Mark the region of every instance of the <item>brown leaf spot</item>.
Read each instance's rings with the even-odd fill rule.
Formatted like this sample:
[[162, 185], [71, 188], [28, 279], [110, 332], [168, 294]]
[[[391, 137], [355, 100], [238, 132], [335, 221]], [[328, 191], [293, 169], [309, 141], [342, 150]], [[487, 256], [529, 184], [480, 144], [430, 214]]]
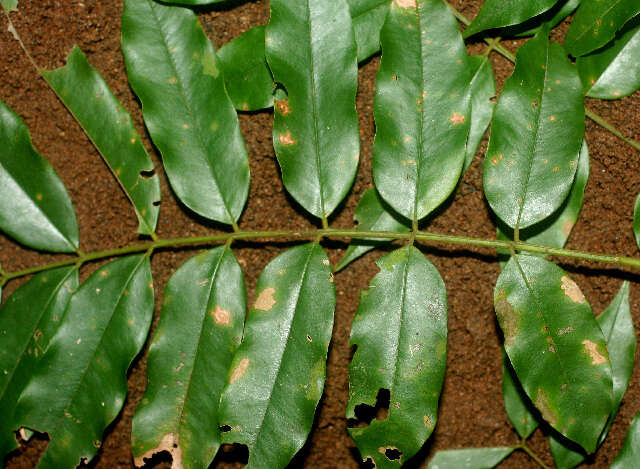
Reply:
[[561, 229], [563, 234], [568, 237], [574, 225], [574, 223], [570, 220], [566, 220], [562, 225]]
[[593, 365], [598, 365], [606, 362], [607, 360], [606, 356], [602, 355], [598, 350], [597, 344], [587, 339], [586, 339], [581, 342], [589, 354]]
[[275, 101], [276, 109], [284, 116], [288, 115], [291, 111], [287, 101], [289, 100], [285, 99], [283, 100], [277, 100]]
[[274, 297], [275, 289], [272, 287], [268, 287], [261, 292], [258, 296], [254, 304], [254, 308], [260, 310], [267, 311], [271, 310], [276, 303]]
[[415, 8], [416, 6], [416, 1], [414, 0], [394, 0], [394, 2], [398, 7], [403, 8]]
[[215, 310], [210, 312], [214, 319], [216, 324], [223, 325], [231, 325], [231, 315], [230, 311], [223, 309], [220, 305], [216, 305]]
[[250, 362], [250, 360], [244, 357], [234, 369], [231, 374], [229, 383], [233, 383], [243, 377], [247, 370]]
[[519, 315], [505, 297], [501, 297], [496, 301], [495, 308], [498, 319], [504, 335], [506, 346], [512, 346], [515, 342], [515, 338], [519, 331], [519, 323], [520, 319]]
[[154, 455], [165, 451], [169, 452], [172, 458], [172, 469], [183, 469], [181, 449], [178, 444], [178, 436], [174, 433], [169, 433], [164, 436], [157, 447], [149, 450], [142, 455], [134, 458], [134, 463], [136, 467], [141, 467], [145, 465], [144, 459], [149, 459]]
[[562, 284], [561, 287], [564, 292], [573, 302], [580, 303], [584, 303], [585, 299], [577, 284], [567, 276], [563, 276], [561, 279]]
[[423, 419], [424, 424], [427, 429], [433, 429], [433, 424], [430, 416], [429, 415], [425, 415]]
[[291, 145], [297, 143], [295, 139], [293, 139], [293, 138], [290, 131], [285, 132], [287, 133], [281, 134], [280, 133], [279, 139], [280, 143], [284, 145]]
[[552, 425], [557, 425], [557, 417], [556, 413], [552, 411], [549, 405], [548, 398], [547, 396], [541, 388], [538, 389], [535, 401], [535, 405], [538, 409], [544, 419]]
[[569, 326], [563, 329], [559, 329], [557, 332], [558, 335], [561, 335], [568, 334], [574, 331], [574, 328], [571, 326]]
[[449, 119], [449, 120], [453, 125], [457, 125], [462, 124], [465, 122], [465, 116], [454, 111], [452, 115]]

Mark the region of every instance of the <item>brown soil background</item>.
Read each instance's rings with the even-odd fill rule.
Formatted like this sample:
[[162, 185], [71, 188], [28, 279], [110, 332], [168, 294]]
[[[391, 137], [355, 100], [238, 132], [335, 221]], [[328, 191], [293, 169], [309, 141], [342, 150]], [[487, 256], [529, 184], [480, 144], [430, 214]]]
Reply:
[[[426, 467], [426, 462], [438, 449], [516, 444], [517, 438], [504, 411], [501, 388], [500, 340], [492, 304], [493, 287], [499, 272], [493, 250], [444, 246], [422, 247], [446, 280], [449, 302], [449, 330], [447, 372], [436, 431], [409, 467]], [[7, 29], [7, 20], [0, 16], [0, 98], [22, 116], [31, 133], [36, 148], [52, 163], [68, 189], [78, 214], [82, 250], [89, 251], [120, 247], [139, 241], [136, 218], [120, 188], [77, 124], [33, 69]], [[121, 1], [21, 0], [18, 11], [10, 16], [39, 66], [49, 69], [60, 66], [75, 43], [79, 45], [131, 114], [157, 167], [161, 167], [159, 154], [152, 148], [142, 121], [140, 107], [127, 82], [120, 47]], [[640, 257], [632, 235], [633, 200], [640, 190], [639, 153], [587, 119], [586, 134], [591, 156], [591, 172], [581, 215], [569, 241], [568, 248]], [[361, 288], [366, 287], [376, 271], [374, 261], [382, 252], [369, 253], [336, 276], [338, 299], [325, 391], [309, 441], [291, 465], [296, 468], [360, 468], [357, 449], [347, 433], [344, 412], [348, 394], [349, 331]], [[252, 175], [250, 199], [240, 222], [243, 229], [304, 229], [319, 224], [292, 204], [283, 187], [271, 144], [272, 115], [270, 111], [239, 115], [250, 158]], [[446, 209], [423, 227], [436, 232], [495, 238], [495, 224], [482, 193], [481, 169], [486, 137], [469, 171], [464, 176]], [[358, 99], [362, 153], [357, 179], [347, 200], [330, 220], [333, 227], [351, 227], [355, 207], [363, 191], [371, 186], [371, 154], [374, 132], [372, 106], [378, 57], [361, 66]], [[640, 326], [638, 275], [630, 270], [563, 259], [558, 262], [575, 278], [597, 315], [606, 307], [625, 278], [631, 281], [631, 305], [636, 327]], [[133, 468], [129, 445], [132, 416], [144, 390], [146, 360], [144, 351], [130, 370], [128, 400], [119, 418], [107, 429], [103, 447], [89, 466], [97, 468]], [[266, 0], [201, 9], [199, 18], [217, 49], [252, 26], [268, 22], [269, 8]], [[640, 373], [636, 370], [611, 432], [592, 462], [581, 467], [608, 467], [620, 450], [630, 421], [640, 409]], [[161, 170], [163, 204], [157, 233], [162, 237], [203, 235], [221, 227], [204, 224], [178, 204]], [[616, 102], [589, 100], [586, 104], [631, 137], [640, 135], [640, 92]], [[250, 302], [260, 270], [285, 246], [273, 243], [238, 243], [234, 249], [244, 268]], [[57, 257], [26, 250], [0, 234], [0, 263], [9, 271], [49, 262]], [[199, 248], [157, 252], [152, 260], [157, 304], [169, 276]], [[45, 436], [39, 436], [5, 460], [5, 468], [34, 468], [47, 443]], [[537, 430], [529, 442], [548, 465], [553, 465], [544, 431]], [[496, 53], [491, 54], [499, 90], [513, 67]], [[510, 468], [538, 467], [524, 453], [516, 453], [499, 467]], [[221, 453], [212, 468], [242, 467], [234, 453]], [[481, 0], [455, 1], [455, 6], [471, 18], [478, 12]], [[324, 243], [336, 263], [347, 244], [335, 241]], [[146, 467], [169, 468], [169, 457], [159, 457]], [[13, 281], [4, 289], [4, 299], [24, 281]], [[482, 53], [483, 44], [469, 44], [471, 53]], [[83, 268], [83, 279], [98, 266], [94, 263]], [[514, 50], [518, 43], [505, 40], [505, 45]]]

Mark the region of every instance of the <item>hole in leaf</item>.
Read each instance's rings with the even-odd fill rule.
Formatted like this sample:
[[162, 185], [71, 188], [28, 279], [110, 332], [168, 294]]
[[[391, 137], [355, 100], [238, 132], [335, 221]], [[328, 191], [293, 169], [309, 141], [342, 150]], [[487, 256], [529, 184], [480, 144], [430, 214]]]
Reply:
[[494, 95], [490, 97], [489, 100], [492, 103], [497, 103], [497, 95]]
[[395, 448], [387, 448], [385, 451], [385, 456], [391, 461], [395, 461], [400, 459], [402, 455], [402, 452]]
[[155, 176], [155, 167], [154, 169], [148, 170], [143, 170], [139, 172], [140, 176], [146, 179], [150, 178], [154, 176]]
[[161, 201], [159, 200], [152, 202], [152, 205], [155, 206], [159, 206], [161, 203]]
[[369, 457], [367, 459], [363, 461], [361, 465], [361, 469], [374, 469], [377, 467], [376, 466], [373, 460]]
[[219, 427], [219, 430], [222, 432], [227, 432], [231, 431], [231, 426], [229, 425], [223, 425]]
[[374, 418], [379, 421], [382, 421], [386, 419], [388, 415], [390, 402], [390, 391], [381, 387], [377, 393], [375, 406], [371, 406], [366, 404], [360, 404], [355, 407], [354, 411], [355, 415], [355, 419], [348, 419], [348, 427], [353, 428], [359, 428], [368, 426], [372, 422]]
[[243, 444], [234, 443], [232, 444], [223, 444], [220, 449], [221, 449], [216, 459], [220, 461], [233, 462], [239, 462], [242, 464], [247, 464], [249, 457], [249, 451], [247, 446]]

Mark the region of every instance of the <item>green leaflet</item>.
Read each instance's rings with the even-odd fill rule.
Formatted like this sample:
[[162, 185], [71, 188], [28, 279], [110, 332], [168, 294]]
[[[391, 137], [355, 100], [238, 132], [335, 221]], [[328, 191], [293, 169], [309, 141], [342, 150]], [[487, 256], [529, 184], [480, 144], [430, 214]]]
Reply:
[[[568, 196], [560, 207], [552, 215], [541, 222], [530, 227], [520, 232], [520, 240], [542, 245], [560, 248], [564, 247], [577, 220], [583, 204], [584, 192], [589, 176], [589, 155], [586, 140], [584, 140], [577, 158], [577, 168], [574, 181]], [[497, 239], [504, 240], [513, 240], [513, 231], [498, 219], [497, 224]], [[505, 265], [509, 255], [507, 250], [499, 249], [498, 253], [502, 256], [501, 269]], [[538, 255], [533, 253], [529, 255]]]
[[452, 450], [444, 450], [438, 451], [428, 465], [428, 469], [489, 469], [494, 467], [513, 452], [514, 449], [510, 447], [495, 447], [491, 448], [475, 448]]
[[470, 69], [467, 63], [467, 53], [456, 21], [442, 0], [418, 0], [418, 3], [395, 1], [392, 5], [380, 35], [383, 53], [377, 76], [374, 109], [376, 132], [374, 144], [373, 170], [376, 187], [386, 202], [400, 214], [412, 220], [421, 220], [443, 202], [455, 188], [464, 164], [471, 109], [469, 93]]
[[614, 37], [616, 32], [629, 20], [640, 12], [640, 3], [636, 0], [592, 0], [582, 2], [575, 15], [567, 32], [564, 43], [568, 52], [575, 57], [583, 56], [605, 45]]
[[584, 130], [584, 108], [580, 82], [577, 72], [568, 60], [562, 47], [556, 43], [549, 43], [545, 29], [518, 49], [516, 68], [505, 84], [494, 114], [489, 145], [485, 159], [483, 179], [485, 194], [491, 207], [501, 220], [513, 229], [522, 229], [544, 220], [562, 205], [573, 183], [577, 165], [576, 159], [582, 143]]
[[604, 337], [580, 289], [563, 270], [552, 263], [534, 256], [517, 255], [511, 258], [498, 278], [494, 296], [496, 313], [505, 339], [505, 349], [523, 388], [542, 416], [552, 427], [590, 452], [595, 450], [601, 432], [612, 410], [612, 369]]
[[194, 13], [190, 9], [163, 5], [150, 0], [126, 0], [122, 17], [122, 47], [129, 79], [132, 87], [142, 102], [145, 121], [154, 142], [162, 154], [164, 166], [173, 190], [185, 205], [202, 216], [222, 223], [233, 224], [238, 220], [247, 198], [249, 185], [249, 171], [247, 153], [240, 131], [236, 113], [225, 90], [223, 76], [213, 48]]
[[187, 469], [208, 468], [221, 444], [217, 418], [219, 397], [227, 378], [233, 352], [241, 341], [246, 307], [244, 279], [239, 264], [228, 246], [222, 246], [196, 256], [179, 268], [169, 281], [165, 290], [162, 313], [149, 350], [147, 371], [148, 383], [142, 401], [133, 419], [132, 448], [136, 466], [144, 466], [144, 459], [162, 451], [169, 451], [173, 458], [173, 466]]
[[[548, 26], [550, 29], [554, 27], [564, 20], [568, 16], [575, 11], [582, 0], [560, 0], [550, 9], [522, 25], [511, 28], [515, 36], [519, 37], [535, 35], [543, 28]], [[509, 36], [509, 28], [508, 27], [503, 36]], [[531, 22], [535, 26], [529, 27]]]
[[463, 34], [465, 38], [486, 30], [507, 26], [517, 25], [545, 12], [554, 6], [559, 0], [524, 0], [510, 1], [506, 3], [502, 0], [484, 0], [480, 11], [474, 20], [465, 30]]
[[[355, 210], [354, 217], [358, 230], [386, 231], [405, 232], [411, 231], [406, 221], [389, 207], [385, 203], [378, 194], [375, 188], [370, 188], [364, 192]], [[349, 247], [338, 265], [335, 269], [336, 272], [342, 269], [359, 257], [379, 245], [388, 243], [390, 240], [384, 240], [367, 238], [361, 239], [353, 238]]]
[[628, 469], [640, 466], [640, 412], [634, 418], [630, 426], [622, 449], [611, 466], [611, 469]]
[[125, 400], [127, 388], [126, 373], [130, 364], [145, 342], [153, 312], [153, 290], [149, 258], [145, 255], [135, 255], [116, 260], [101, 267], [89, 277], [71, 297], [58, 330], [51, 340], [45, 354], [20, 397], [15, 413], [15, 421], [22, 426], [49, 434], [50, 441], [38, 467], [42, 469], [57, 469], [74, 468], [84, 459], [91, 460], [100, 447], [103, 431], [118, 414]]
[[530, 401], [526, 396], [519, 382], [511, 364], [503, 349], [502, 353], [503, 373], [502, 386], [505, 408], [508, 418], [518, 434], [522, 438], [527, 438], [539, 425], [534, 415], [530, 410], [532, 405]]
[[417, 452], [433, 431], [437, 419], [438, 401], [444, 380], [447, 346], [447, 298], [445, 285], [437, 270], [416, 247], [404, 247], [377, 260], [380, 271], [372, 281], [369, 290], [362, 292], [357, 313], [352, 323], [350, 345], [358, 346], [349, 367], [349, 399], [346, 410], [347, 418], [356, 418], [356, 407], [363, 404], [374, 407], [379, 390], [386, 389], [390, 394], [389, 414], [384, 420], [372, 420], [368, 427], [348, 428], [357, 445], [363, 460], [371, 459], [378, 468], [399, 467]]
[[352, 185], [359, 160], [359, 135], [355, 101], [357, 82], [356, 48], [349, 11], [345, 0], [309, 0], [294, 2], [283, 0], [272, 0], [271, 5], [271, 16], [265, 35], [267, 61], [273, 73], [275, 81], [285, 88], [288, 98], [276, 102], [273, 130], [274, 149], [281, 168], [284, 185], [295, 200], [314, 216], [326, 219], [343, 199]]
[[265, 49], [264, 36], [265, 26], [260, 25], [252, 28], [220, 48], [217, 55], [224, 74], [224, 78], [226, 89], [235, 108], [242, 111], [252, 111], [273, 107], [274, 82], [265, 57]]
[[366, 60], [380, 50], [380, 31], [384, 23], [386, 17], [389, 10], [390, 0], [347, 0], [352, 19], [357, 47], [357, 54], [359, 62]]
[[227, 385], [221, 398], [218, 422], [226, 432], [222, 434], [224, 443], [236, 442], [247, 445], [249, 452], [248, 468], [284, 468], [303, 445], [312, 426], [315, 410], [323, 391], [327, 352], [332, 330], [335, 301], [335, 292], [327, 256], [318, 244], [310, 243], [287, 250], [270, 262], [259, 277], [256, 289], [257, 298], [247, 317], [243, 340], [233, 359]]
[[472, 162], [478, 147], [488, 127], [492, 117], [495, 105], [491, 100], [496, 94], [493, 68], [487, 57], [479, 56], [468, 56], [468, 63], [472, 72], [472, 76], [470, 85], [471, 101], [471, 118], [469, 132], [466, 145], [466, 154], [463, 172], [466, 171]]
[[603, 48], [588, 55], [580, 57], [576, 61], [585, 93], [588, 97], [607, 99], [617, 99], [631, 94], [640, 88], [640, 15], [636, 19], [632, 20], [621, 30], [616, 39]]
[[0, 101], [0, 229], [21, 243], [35, 249], [57, 252], [74, 252], [78, 247], [78, 227], [74, 210], [66, 189], [50, 164], [33, 148], [28, 129], [18, 115], [13, 112], [4, 102]]
[[160, 186], [158, 175], [153, 174], [154, 166], [141, 141], [128, 113], [113, 94], [104, 80], [88, 61], [80, 49], [76, 45], [67, 58], [67, 65], [53, 71], [40, 71], [46, 80], [80, 124], [101, 154], [135, 208], [139, 223], [138, 233], [149, 235], [155, 232], [159, 212]]
[[9, 11], [17, 10], [18, 0], [0, 0], [0, 3], [6, 12], [11, 12]]
[[556, 433], [549, 433], [549, 441], [550, 451], [552, 455], [556, 469], [570, 469], [578, 465], [585, 460], [586, 456], [584, 451], [580, 446]]
[[64, 267], [36, 275], [12, 294], [0, 310], [0, 409], [3, 409], [0, 421], [0, 461], [11, 450], [17, 448], [14, 432], [20, 428], [20, 424], [14, 418], [15, 406], [20, 394], [27, 384], [32, 373], [47, 349], [51, 337], [55, 334], [69, 299], [78, 284], [78, 271], [72, 267]]

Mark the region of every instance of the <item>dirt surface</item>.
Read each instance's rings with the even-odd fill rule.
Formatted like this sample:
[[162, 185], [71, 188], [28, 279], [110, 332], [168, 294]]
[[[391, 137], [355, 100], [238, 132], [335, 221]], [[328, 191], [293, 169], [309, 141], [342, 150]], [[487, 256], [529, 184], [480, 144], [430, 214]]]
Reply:
[[[409, 467], [424, 467], [436, 449], [512, 445], [519, 441], [504, 412], [501, 388], [500, 338], [492, 304], [493, 286], [500, 271], [493, 250], [431, 245], [422, 248], [441, 273], [447, 285], [449, 304], [449, 334], [446, 378], [436, 431]], [[121, 247], [139, 241], [134, 213], [112, 176], [77, 124], [40, 78], [7, 29], [7, 20], [0, 18], [0, 98], [22, 116], [31, 133], [36, 148], [52, 163], [69, 191], [78, 215], [82, 251]], [[120, 47], [121, 1], [23, 0], [11, 18], [38, 65], [48, 69], [61, 66], [74, 44], [78, 44], [131, 114], [157, 167], [161, 168], [159, 153], [152, 147], [142, 122], [140, 106], [127, 83]], [[569, 241], [568, 248], [639, 256], [632, 234], [633, 200], [640, 190], [639, 153], [587, 119], [586, 134], [591, 156], [591, 172], [582, 212]], [[368, 254], [336, 276], [337, 305], [326, 387], [309, 441], [291, 465], [296, 468], [360, 468], [358, 453], [346, 430], [345, 407], [348, 395], [349, 331], [361, 288], [366, 287], [377, 270], [373, 263], [384, 249]], [[272, 115], [270, 111], [239, 115], [250, 158], [252, 179], [249, 202], [239, 223], [243, 229], [304, 229], [318, 226], [318, 222], [305, 214], [284, 191], [271, 144]], [[446, 207], [422, 226], [435, 232], [495, 238], [495, 225], [482, 192], [482, 156], [486, 148], [486, 137], [473, 162]], [[358, 105], [362, 148], [360, 168], [350, 195], [330, 221], [332, 227], [352, 227], [353, 211], [364, 190], [372, 186], [371, 155], [374, 134], [373, 99], [378, 57], [361, 66]], [[580, 261], [562, 260], [559, 264], [573, 276], [597, 314], [606, 307], [625, 278], [631, 281], [631, 304], [636, 327], [640, 326], [640, 276], [635, 272]], [[130, 370], [128, 399], [120, 416], [106, 431], [103, 447], [89, 466], [104, 469], [133, 467], [129, 446], [132, 415], [144, 391], [146, 359], [144, 351]], [[260, 1], [198, 10], [205, 30], [217, 48], [248, 29], [268, 21], [268, 1]], [[177, 202], [161, 170], [162, 202], [158, 236], [167, 237], [207, 234], [222, 227], [203, 222]], [[637, 369], [608, 438], [588, 467], [608, 467], [621, 448], [630, 421], [640, 409], [640, 374]], [[640, 136], [640, 93], [615, 102], [589, 100], [586, 104], [629, 136]], [[259, 271], [284, 247], [281, 243], [237, 243], [234, 247], [247, 279], [248, 299], [252, 300]], [[161, 293], [174, 270], [201, 248], [159, 251], [153, 258], [157, 321]], [[0, 263], [9, 271], [46, 263], [61, 257], [31, 252], [0, 235]], [[47, 440], [40, 434], [5, 460], [5, 468], [34, 468]], [[545, 431], [537, 430], [529, 442], [548, 466], [552, 463]], [[490, 54], [500, 89], [513, 66], [496, 53]], [[241, 467], [241, 455], [229, 450], [219, 454], [212, 468]], [[523, 453], [516, 453], [499, 467], [510, 468], [538, 467]], [[454, 5], [470, 18], [477, 13], [481, 1], [456, 1]], [[334, 262], [343, 254], [346, 243], [334, 241], [325, 243]], [[161, 468], [171, 467], [167, 455], [157, 457], [146, 467]], [[13, 281], [3, 291], [4, 299], [23, 281]], [[82, 269], [83, 279], [98, 266], [94, 263]], [[470, 52], [482, 53], [483, 44], [470, 44]], [[514, 48], [518, 43], [506, 40], [505, 46]]]

